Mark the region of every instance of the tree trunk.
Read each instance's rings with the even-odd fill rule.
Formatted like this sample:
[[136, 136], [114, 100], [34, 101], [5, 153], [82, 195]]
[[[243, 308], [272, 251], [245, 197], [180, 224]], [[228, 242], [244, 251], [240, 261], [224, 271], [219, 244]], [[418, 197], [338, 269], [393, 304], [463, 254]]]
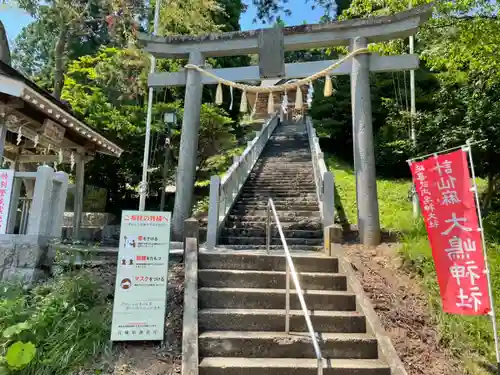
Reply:
[[55, 59], [54, 82], [53, 96], [57, 99], [60, 99], [64, 83], [64, 57], [68, 36], [69, 30], [66, 25], [62, 25], [58, 37], [55, 48], [54, 55]]
[[500, 177], [500, 176], [490, 173], [489, 175], [488, 173], [488, 184], [486, 192], [483, 194], [482, 198], [481, 207], [483, 216], [486, 216], [491, 205], [494, 196], [496, 192], [496, 186]]
[[11, 64], [11, 58], [8, 40], [5, 28], [1, 20], [0, 21], [0, 61], [1, 61], [9, 65]]

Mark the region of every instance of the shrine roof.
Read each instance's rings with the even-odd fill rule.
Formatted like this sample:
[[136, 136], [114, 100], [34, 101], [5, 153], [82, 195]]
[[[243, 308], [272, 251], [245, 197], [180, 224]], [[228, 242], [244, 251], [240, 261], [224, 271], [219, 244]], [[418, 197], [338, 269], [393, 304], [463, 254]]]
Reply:
[[93, 151], [119, 157], [123, 151], [120, 147], [93, 129], [81, 119], [81, 117], [74, 113], [68, 105], [62, 101], [55, 98], [48, 92], [7, 64], [0, 60], [0, 112], [4, 113], [9, 112], [8, 123], [12, 126], [42, 127], [47, 118], [58, 126], [64, 128], [64, 144], [56, 145], [61, 147], [68, 148], [84, 147], [89, 148]]

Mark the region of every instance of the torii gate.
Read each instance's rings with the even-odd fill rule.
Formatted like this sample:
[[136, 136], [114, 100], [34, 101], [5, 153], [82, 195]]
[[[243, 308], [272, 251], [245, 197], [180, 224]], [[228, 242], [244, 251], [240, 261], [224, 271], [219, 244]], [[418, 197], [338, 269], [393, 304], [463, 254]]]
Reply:
[[[284, 51], [291, 51], [347, 45], [353, 50], [366, 48], [369, 43], [411, 36], [416, 33], [420, 25], [430, 17], [432, 5], [425, 5], [395, 15], [330, 23], [255, 30], [250, 31], [218, 33], [199, 36], [173, 36], [163, 37], [141, 34], [138, 39], [146, 43], [145, 50], [157, 58], [189, 59], [190, 64], [203, 66], [206, 57], [214, 57], [259, 54], [259, 66], [218, 69], [208, 69], [212, 73], [221, 78], [237, 82], [257, 81], [270, 78], [302, 78], [307, 77], [331, 65], [334, 61], [327, 61], [284, 64]], [[354, 157], [354, 165], [356, 176], [356, 191], [360, 237], [363, 244], [376, 246], [380, 241], [380, 227], [376, 180], [369, 78], [369, 72], [381, 72], [411, 70], [418, 68], [419, 62], [417, 55], [383, 56], [372, 54], [360, 54], [331, 71], [331, 75], [351, 75], [351, 81]], [[218, 83], [214, 80], [193, 69], [176, 72], [162, 72], [149, 74], [148, 87], [185, 86], [185, 107], [181, 137], [179, 161], [176, 182], [176, 193], [173, 217], [173, 236], [179, 239], [182, 235], [184, 222], [191, 214], [196, 167], [199, 127], [203, 85]]]

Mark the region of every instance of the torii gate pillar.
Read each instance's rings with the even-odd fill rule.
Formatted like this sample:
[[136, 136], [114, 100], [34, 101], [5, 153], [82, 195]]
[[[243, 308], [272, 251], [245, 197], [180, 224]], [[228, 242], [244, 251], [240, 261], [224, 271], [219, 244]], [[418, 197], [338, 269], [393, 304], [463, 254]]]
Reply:
[[[198, 147], [200, 120], [200, 116], [202, 101], [202, 92], [203, 86], [201, 80], [201, 74], [193, 68], [187, 71], [184, 112], [181, 135], [179, 157], [176, 181], [176, 190], [173, 217], [172, 228], [173, 239], [181, 239], [183, 232], [185, 220], [189, 218], [191, 213], [193, 195], [197, 162], [198, 158]], [[204, 56], [199, 52], [195, 51], [190, 53], [189, 58], [189, 63], [200, 66], [204, 64]]]
[[[371, 98], [369, 76], [369, 69], [370, 63], [368, 54], [361, 54], [353, 57], [351, 77], [351, 95], [353, 130], [354, 164], [356, 179], [356, 193], [358, 226], [361, 243], [371, 246], [379, 245], [381, 236], [377, 192], [372, 120]], [[366, 38], [358, 37], [351, 42], [354, 51], [368, 46]]]

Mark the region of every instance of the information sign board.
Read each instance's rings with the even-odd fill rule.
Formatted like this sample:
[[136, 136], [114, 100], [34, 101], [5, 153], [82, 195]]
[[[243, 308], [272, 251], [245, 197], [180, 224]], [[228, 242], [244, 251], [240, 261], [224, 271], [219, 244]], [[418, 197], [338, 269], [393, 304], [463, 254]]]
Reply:
[[121, 225], [112, 322], [111, 341], [130, 341], [163, 340], [166, 308], [168, 264], [170, 245], [170, 233], [171, 213], [167, 212], [137, 211], [123, 211]]

